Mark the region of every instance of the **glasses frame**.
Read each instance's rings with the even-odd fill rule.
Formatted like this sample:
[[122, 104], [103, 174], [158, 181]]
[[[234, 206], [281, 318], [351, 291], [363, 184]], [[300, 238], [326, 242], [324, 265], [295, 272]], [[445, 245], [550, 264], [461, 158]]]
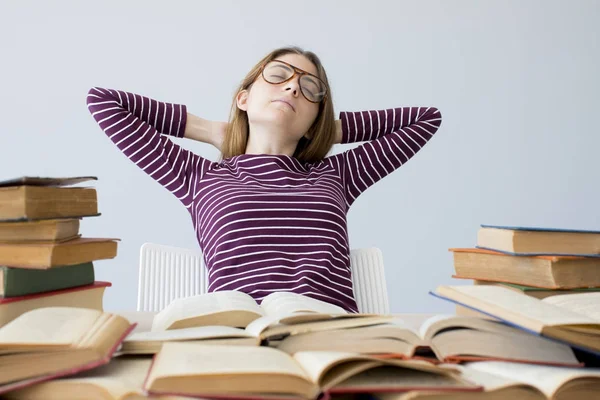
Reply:
[[[324, 94], [322, 99], [318, 101], [313, 101], [308, 98], [305, 94], [299, 81], [300, 90], [305, 99], [310, 102], [317, 104], [323, 102], [327, 98], [328, 94], [328, 90], [327, 86], [324, 81], [317, 76], [288, 63], [277, 59], [273, 59], [263, 65], [261, 69], [261, 75], [265, 81], [270, 84], [277, 85], [287, 82], [294, 78], [297, 75], [299, 75], [299, 79], [304, 75], [308, 75], [316, 79], [321, 83], [325, 93]], [[277, 83], [270, 82], [265, 78], [264, 73], [266, 66], [273, 62], [281, 63], [289, 67], [293, 70], [293, 74], [287, 79]]]

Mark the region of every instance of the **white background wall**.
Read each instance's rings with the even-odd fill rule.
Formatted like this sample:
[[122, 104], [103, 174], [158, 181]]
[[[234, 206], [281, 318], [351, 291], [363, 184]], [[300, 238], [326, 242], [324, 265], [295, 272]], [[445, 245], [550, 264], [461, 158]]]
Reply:
[[[113, 282], [104, 301], [110, 311], [136, 308], [138, 251], [145, 241], [192, 248], [197, 247], [190, 219], [178, 200], [143, 173], [111, 144], [86, 110], [85, 99], [89, 87], [99, 86], [132, 91], [161, 100], [188, 104], [189, 111], [209, 119], [226, 120], [236, 85], [260, 58], [276, 47], [294, 44], [318, 53], [329, 74], [336, 112], [411, 106], [437, 106], [443, 114], [442, 126], [436, 137], [410, 162], [369, 189], [353, 205], [348, 217], [351, 247], [379, 246], [384, 254], [392, 312], [448, 312], [454, 308], [426, 294], [438, 285], [453, 283], [450, 247], [473, 247], [479, 223], [600, 229], [599, 146], [598, 122], [600, 103], [599, 1], [460, 1], [456, 0], [370, 1], [101, 1], [0, 1], [0, 179], [24, 175], [49, 176], [98, 175], [100, 217], [82, 221], [84, 235], [122, 238], [117, 259], [96, 262], [97, 278]], [[203, 156], [216, 160], [218, 153], [207, 145], [178, 141]]]

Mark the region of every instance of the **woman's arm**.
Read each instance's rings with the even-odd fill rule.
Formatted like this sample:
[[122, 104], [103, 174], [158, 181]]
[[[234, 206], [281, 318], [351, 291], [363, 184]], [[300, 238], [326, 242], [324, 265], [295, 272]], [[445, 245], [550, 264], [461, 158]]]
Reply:
[[189, 210], [192, 202], [194, 184], [213, 163], [173, 143], [167, 136], [183, 137], [187, 126], [187, 113], [185, 105], [161, 102], [136, 94], [117, 90], [94, 87], [88, 91], [87, 105], [90, 112], [98, 124], [119, 150], [145, 172], [177, 197]]
[[357, 197], [369, 187], [406, 163], [434, 136], [441, 124], [441, 113], [436, 107], [405, 107], [377, 111], [349, 112], [340, 113], [342, 143], [349, 143], [364, 141], [368, 141], [357, 147], [329, 157], [332, 163], [338, 170], [345, 189], [346, 201], [348, 207], [355, 201]]

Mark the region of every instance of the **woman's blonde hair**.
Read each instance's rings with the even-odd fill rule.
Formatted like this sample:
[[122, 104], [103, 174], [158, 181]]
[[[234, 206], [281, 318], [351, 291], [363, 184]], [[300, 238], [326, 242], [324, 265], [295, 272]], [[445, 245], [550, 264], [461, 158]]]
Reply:
[[243, 90], [249, 90], [255, 80], [260, 76], [262, 67], [275, 58], [288, 54], [298, 54], [304, 56], [316, 66], [317, 76], [323, 80], [327, 87], [327, 95], [319, 104], [319, 112], [314, 122], [307, 132], [309, 139], [303, 136], [299, 141], [293, 156], [302, 162], [316, 162], [325, 158], [335, 141], [335, 119], [331, 91], [325, 70], [318, 57], [312, 52], [304, 50], [296, 46], [279, 48], [271, 52], [256, 64], [243, 80], [235, 93], [229, 119], [229, 123], [221, 146], [221, 160], [245, 153], [249, 132], [249, 123], [247, 113], [237, 107], [237, 94]]

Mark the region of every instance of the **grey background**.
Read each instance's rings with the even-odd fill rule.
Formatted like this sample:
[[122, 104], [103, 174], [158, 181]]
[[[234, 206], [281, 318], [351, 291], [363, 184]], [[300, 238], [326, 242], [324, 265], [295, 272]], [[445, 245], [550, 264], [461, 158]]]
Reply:
[[[313, 1], [217, 1], [0, 1], [1, 84], [0, 178], [28, 175], [58, 176], [97, 175], [101, 217], [82, 221], [84, 235], [122, 238], [117, 259], [96, 262], [97, 278], [113, 282], [105, 298], [106, 310], [135, 309], [139, 248], [145, 241], [197, 249], [190, 218], [180, 202], [123, 156], [103, 134], [85, 107], [86, 92], [93, 86], [123, 89], [165, 101], [187, 103], [189, 111], [208, 119], [226, 120], [237, 83], [261, 57], [278, 46], [295, 44], [318, 53], [329, 73], [336, 112], [411, 106], [437, 106], [444, 118], [438, 134], [415, 158], [364, 193], [353, 205], [348, 216], [351, 248], [378, 246], [384, 255], [392, 312], [444, 312], [454, 308], [426, 294], [438, 285], [453, 283], [450, 247], [474, 246], [479, 223], [600, 229], [598, 170], [600, 83], [599, 39], [600, 2], [596, 1]], [[179, 140], [181, 145], [215, 161], [218, 153], [208, 145]], [[335, 153], [354, 145], [336, 146]]]

